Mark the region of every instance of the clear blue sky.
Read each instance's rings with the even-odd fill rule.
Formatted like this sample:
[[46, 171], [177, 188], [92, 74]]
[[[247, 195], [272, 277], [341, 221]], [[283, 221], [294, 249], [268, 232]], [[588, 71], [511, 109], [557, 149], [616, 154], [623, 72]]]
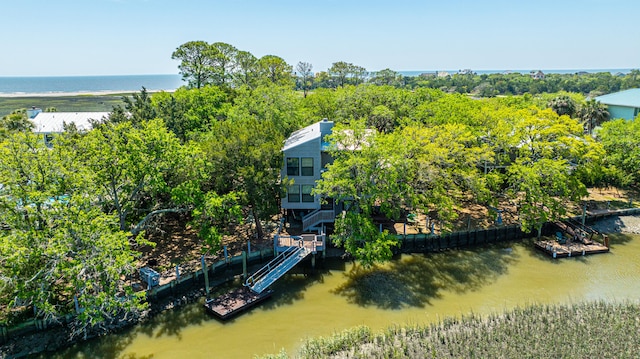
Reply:
[[280, 56], [293, 67], [300, 61], [312, 63], [314, 71], [324, 71], [337, 61], [351, 62], [372, 71], [388, 68], [395, 70], [496, 70], [640, 68], [640, 0], [441, 0], [437, 1], [377, 0], [99, 0], [0, 0], [0, 76], [126, 75], [131, 74], [178, 74], [178, 62], [171, 59], [171, 54], [180, 44], [190, 41], [225, 42], [260, 57], [268, 54]]

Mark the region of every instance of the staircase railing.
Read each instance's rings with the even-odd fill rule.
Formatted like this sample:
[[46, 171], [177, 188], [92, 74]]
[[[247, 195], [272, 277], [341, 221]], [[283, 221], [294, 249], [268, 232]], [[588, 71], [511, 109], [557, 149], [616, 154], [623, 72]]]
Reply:
[[255, 292], [260, 293], [283, 275], [290, 269], [307, 256], [311, 251], [303, 246], [301, 241], [299, 246], [289, 247], [266, 265], [247, 278], [244, 285], [250, 288]]
[[334, 210], [322, 210], [318, 209], [308, 214], [302, 218], [302, 226], [304, 231], [311, 227], [323, 222], [335, 222], [335, 214]]

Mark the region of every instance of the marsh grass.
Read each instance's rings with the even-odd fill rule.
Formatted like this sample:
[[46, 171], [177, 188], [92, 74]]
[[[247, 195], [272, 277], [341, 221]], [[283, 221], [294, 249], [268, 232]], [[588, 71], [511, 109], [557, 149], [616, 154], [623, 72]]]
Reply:
[[[447, 318], [436, 324], [425, 326], [392, 327], [381, 333], [374, 334], [368, 327], [363, 326], [341, 332], [329, 337], [310, 339], [305, 342], [297, 357], [302, 358], [516, 358], [636, 358], [640, 350], [640, 305], [634, 303], [614, 304], [602, 302], [591, 302], [571, 305], [537, 305], [510, 310], [499, 315], [481, 316], [473, 314], [460, 318]], [[280, 352], [276, 358], [287, 358], [286, 353]]]
[[77, 95], [53, 96], [36, 96], [14, 97], [0, 97], [0, 117], [4, 116], [17, 109], [26, 108], [30, 108], [33, 106], [43, 109], [54, 107], [60, 112], [111, 112], [114, 106], [123, 104], [122, 97], [130, 94], [121, 93], [119, 94], [97, 95], [85, 95], [81, 94]]

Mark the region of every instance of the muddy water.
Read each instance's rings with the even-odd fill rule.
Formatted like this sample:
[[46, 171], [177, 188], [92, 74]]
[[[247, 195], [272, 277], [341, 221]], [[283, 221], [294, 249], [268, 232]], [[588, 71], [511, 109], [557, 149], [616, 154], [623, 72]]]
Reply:
[[256, 355], [279, 352], [283, 348], [289, 353], [295, 353], [304, 338], [325, 335], [363, 324], [378, 330], [397, 324], [417, 324], [434, 322], [443, 317], [468, 313], [484, 314], [534, 303], [569, 303], [587, 300], [636, 301], [640, 298], [640, 237], [615, 236], [612, 240], [612, 253], [568, 259], [553, 260], [532, 249], [531, 243], [511, 243], [496, 247], [457, 251], [433, 255], [405, 255], [384, 266], [366, 271], [338, 261], [325, 263], [325, 269], [317, 275], [309, 277], [290, 275], [276, 284], [274, 297], [260, 306], [226, 323], [222, 323], [206, 314], [201, 306], [194, 305], [159, 316], [152, 321], [129, 331], [80, 345], [57, 354], [58, 358], [230, 358], [252, 358]]

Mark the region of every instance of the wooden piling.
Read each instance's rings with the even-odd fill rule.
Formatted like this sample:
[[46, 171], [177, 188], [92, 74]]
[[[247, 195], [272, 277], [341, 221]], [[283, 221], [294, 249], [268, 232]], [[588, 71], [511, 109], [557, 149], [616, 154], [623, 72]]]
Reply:
[[3, 325], [1, 326], [0, 327], [0, 343], [5, 343], [8, 339], [8, 335], [7, 328]]
[[243, 279], [245, 279], [248, 277], [247, 270], [247, 255], [246, 251], [242, 251], [242, 256], [243, 274]]
[[205, 292], [208, 296], [209, 292], [209, 284], [208, 269], [205, 263], [205, 259], [203, 254], [201, 257], [201, 261], [202, 269], [204, 274], [205, 288]]

